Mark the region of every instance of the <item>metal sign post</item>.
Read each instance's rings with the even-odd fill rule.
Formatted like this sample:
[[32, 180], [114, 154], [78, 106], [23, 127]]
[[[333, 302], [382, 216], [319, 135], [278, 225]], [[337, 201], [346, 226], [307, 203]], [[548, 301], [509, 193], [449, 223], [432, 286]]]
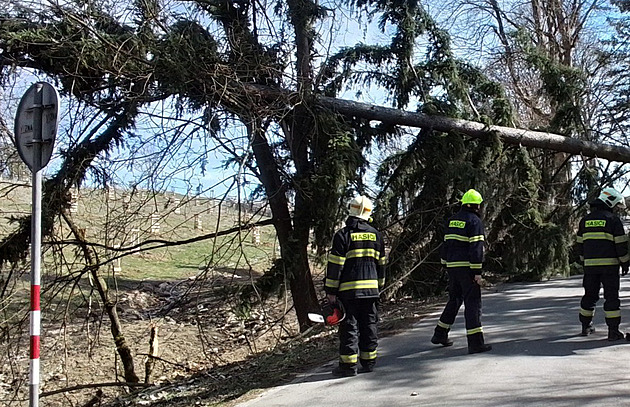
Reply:
[[30, 308], [30, 365], [29, 388], [29, 407], [35, 407], [39, 406], [40, 362], [40, 328], [41, 324], [40, 303], [41, 234], [41, 196], [42, 170], [50, 160], [57, 131], [58, 115], [59, 109], [58, 94], [55, 88], [46, 82], [37, 82], [30, 87], [23, 96], [18, 107], [15, 122], [15, 142], [19, 155], [32, 171], [32, 207], [31, 230], [31, 285]]

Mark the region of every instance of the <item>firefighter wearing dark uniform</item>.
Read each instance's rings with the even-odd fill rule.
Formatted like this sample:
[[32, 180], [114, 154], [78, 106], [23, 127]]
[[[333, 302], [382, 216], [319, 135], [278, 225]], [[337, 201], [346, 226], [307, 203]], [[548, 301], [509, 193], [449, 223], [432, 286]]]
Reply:
[[599, 299], [600, 286], [603, 286], [605, 301], [603, 307], [605, 314], [605, 320], [608, 327], [608, 341], [622, 340], [624, 336], [619, 330], [621, 319], [619, 292], [620, 284], [619, 271], [620, 265], [624, 276], [628, 271], [630, 257], [628, 253], [628, 239], [620, 219], [612, 210], [616, 207], [625, 207], [625, 200], [619, 192], [612, 188], [604, 188], [596, 200], [590, 203], [590, 213], [580, 221], [577, 237], [577, 252], [584, 267], [583, 285], [584, 289], [584, 295], [581, 300], [579, 319], [582, 325], [582, 335], [587, 336], [595, 331], [592, 321], [596, 304]]
[[481, 194], [472, 188], [464, 194], [461, 200], [462, 206], [459, 212], [449, 218], [445, 226], [445, 232], [444, 241], [441, 248], [441, 262], [447, 269], [449, 280], [449, 299], [440, 317], [431, 340], [432, 344], [440, 344], [444, 346], [450, 346], [454, 343], [448, 339], [448, 333], [463, 302], [465, 306], [465, 318], [468, 346], [468, 353], [479, 353], [491, 350], [491, 346], [484, 343], [483, 331], [481, 321], [481, 291], [480, 287], [485, 238], [483, 225], [479, 215], [480, 211], [480, 205], [483, 200]]
[[381, 233], [368, 223], [372, 209], [372, 202], [362, 195], [350, 201], [349, 209], [350, 215], [344, 228], [336, 232], [328, 259], [325, 287], [329, 302], [334, 303], [339, 300], [344, 307], [346, 315], [339, 327], [340, 344], [339, 349], [340, 358], [339, 365], [331, 372], [336, 376], [353, 376], [357, 374], [357, 363], [360, 362], [359, 372], [371, 372], [376, 361], [377, 351], [377, 301], [385, 280], [384, 272], [386, 261], [384, 243]]

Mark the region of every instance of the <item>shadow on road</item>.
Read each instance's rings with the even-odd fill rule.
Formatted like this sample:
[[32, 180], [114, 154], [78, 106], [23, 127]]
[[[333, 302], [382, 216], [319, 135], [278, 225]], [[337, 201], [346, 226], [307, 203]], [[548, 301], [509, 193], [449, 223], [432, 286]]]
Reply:
[[[342, 379], [333, 378], [330, 371], [334, 366], [334, 362], [307, 374], [277, 392], [252, 402], [251, 406], [323, 406], [344, 404], [354, 406], [514, 406], [607, 406], [630, 405], [627, 366], [629, 341], [608, 342], [601, 299], [598, 304], [594, 321], [597, 331], [588, 337], [580, 336], [579, 310], [582, 293], [581, 277], [533, 284], [510, 285], [483, 293], [483, 319], [486, 341], [494, 346], [491, 352], [468, 355], [462, 308], [449, 336], [456, 342], [451, 348], [432, 345], [430, 339], [439, 316], [439, 311], [422, 320], [410, 330], [381, 340], [375, 372]], [[622, 317], [630, 314], [629, 291], [622, 289]]]

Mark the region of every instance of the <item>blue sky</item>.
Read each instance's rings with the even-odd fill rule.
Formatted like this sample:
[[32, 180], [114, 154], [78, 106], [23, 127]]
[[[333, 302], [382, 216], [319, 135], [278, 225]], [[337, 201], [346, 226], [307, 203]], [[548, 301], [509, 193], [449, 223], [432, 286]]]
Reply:
[[[137, 136], [130, 139], [130, 143], [125, 148], [134, 150], [141, 158], [132, 167], [122, 160], [127, 150], [117, 150], [110, 156], [107, 164], [101, 159], [99, 163], [113, 168], [114, 182], [120, 186], [126, 187], [135, 179], [139, 179], [141, 188], [157, 188], [182, 194], [200, 191], [205, 195], [221, 196], [238, 179], [248, 185], [243, 187], [242, 192], [248, 194], [256, 181], [244, 170], [239, 177], [235, 169], [224, 169], [223, 164], [228, 155], [210, 138], [200, 126], [200, 112], [190, 113], [190, 124], [168, 120], [173, 104], [168, 102], [152, 105], [150, 114], [134, 130]], [[369, 23], [366, 17], [349, 16], [336, 2], [320, 4], [329, 9], [329, 16], [319, 28], [320, 39], [318, 53], [321, 57], [318, 62], [322, 62], [325, 56], [335, 52], [342, 47], [362, 42], [370, 44], [382, 44], [390, 41], [390, 32], [381, 33], [375, 22]], [[467, 19], [480, 16], [465, 10], [454, 14], [448, 2], [430, 2], [428, 9], [441, 19], [446, 28], [457, 30], [458, 34], [454, 39], [456, 49], [466, 53], [467, 59], [482, 60], [486, 46], [477, 46], [476, 53], [470, 53], [470, 37], [464, 28]], [[76, 133], [73, 124], [88, 116], [85, 112], [79, 111], [76, 105], [65, 99], [62, 104], [58, 148], [64, 148], [83, 137]], [[14, 88], [3, 89], [0, 108], [9, 113], [5, 116], [13, 119], [15, 108], [23, 92], [36, 80], [47, 80], [22, 70]], [[347, 89], [340, 97], [381, 105], [388, 105], [387, 93], [380, 89], [361, 89], [361, 94], [357, 96], [357, 89]], [[226, 127], [226, 137], [234, 142], [229, 146], [239, 153], [248, 148], [242, 127]], [[156, 162], [155, 146], [167, 146], [170, 139], [184, 138], [186, 134], [190, 141], [182, 141], [169, 147], [173, 151], [168, 161]], [[373, 171], [381, 160], [380, 151], [376, 151], [368, 157], [372, 165], [366, 181], [369, 185], [374, 175]], [[54, 173], [60, 161], [54, 157], [45, 173]], [[153, 177], [142, 177], [142, 173], [153, 171]], [[403, 139], [399, 148], [403, 148], [407, 145]], [[12, 130], [13, 124], [7, 123]]]
[[[136, 136], [129, 138], [129, 143], [120, 149], [115, 149], [107, 159], [96, 160], [95, 164], [110, 168], [113, 183], [122, 188], [138, 182], [140, 188], [154, 188], [183, 194], [200, 192], [204, 195], [220, 196], [232, 186], [237, 179], [243, 184], [242, 193], [249, 194], [257, 181], [243, 169], [238, 176], [238, 170], [224, 168], [224, 162], [228, 157], [200, 125], [201, 121], [198, 112], [191, 113], [186, 119], [190, 120], [189, 124], [176, 120], [167, 119], [174, 107], [173, 102], [155, 103], [134, 129]], [[350, 18], [334, 3], [329, 3], [330, 15], [320, 28], [321, 39], [319, 55], [337, 52], [340, 47], [352, 45], [358, 42], [373, 43], [389, 41], [388, 36], [381, 33], [374, 23], [368, 24], [366, 18]], [[60, 125], [56, 146], [58, 151], [82, 140], [86, 133], [85, 129], [79, 134], [80, 124], [88, 120], [96, 121], [97, 115], [67, 98], [62, 98], [60, 113]], [[39, 80], [50, 81], [46, 77], [36, 75], [27, 70], [20, 70], [14, 87], [2, 90], [0, 105], [9, 120], [8, 126], [12, 129], [15, 110], [21, 96], [30, 85]], [[240, 153], [248, 147], [242, 127], [232, 125], [225, 129], [225, 137], [233, 142], [231, 148]], [[386, 104], [386, 95], [381, 91], [371, 89], [362, 93], [358, 100], [378, 104]], [[59, 154], [55, 154], [45, 171], [43, 175], [52, 174], [58, 169], [60, 163]], [[158, 148], [168, 146], [169, 152], [168, 160], [158, 161], [155, 152]], [[132, 150], [140, 158], [131, 165], [123, 158]], [[357, 99], [356, 91], [350, 88], [341, 97]], [[169, 144], [172, 139], [185, 138], [186, 135], [190, 140]]]

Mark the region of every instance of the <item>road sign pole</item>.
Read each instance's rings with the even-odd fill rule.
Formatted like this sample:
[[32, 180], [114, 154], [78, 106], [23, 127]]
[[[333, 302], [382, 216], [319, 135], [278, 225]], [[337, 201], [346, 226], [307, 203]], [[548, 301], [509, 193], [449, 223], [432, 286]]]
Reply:
[[29, 407], [38, 407], [39, 403], [40, 375], [40, 341], [41, 319], [40, 303], [41, 241], [42, 170], [48, 163], [52, 154], [58, 126], [59, 104], [59, 94], [53, 86], [45, 82], [37, 82], [28, 89], [23, 96], [17, 108], [14, 131], [16, 148], [23, 161], [32, 170], [32, 204], [31, 227], [31, 278], [30, 313], [30, 364], [29, 387]]
[[41, 238], [41, 201], [42, 167], [42, 142], [43, 92], [43, 85], [38, 85], [34, 94], [33, 107], [33, 132], [32, 149], [33, 153], [32, 172], [32, 206], [31, 229], [31, 286], [30, 309], [30, 369], [29, 392], [29, 407], [38, 407], [39, 403], [40, 368], [40, 338], [41, 316], [40, 306]]

